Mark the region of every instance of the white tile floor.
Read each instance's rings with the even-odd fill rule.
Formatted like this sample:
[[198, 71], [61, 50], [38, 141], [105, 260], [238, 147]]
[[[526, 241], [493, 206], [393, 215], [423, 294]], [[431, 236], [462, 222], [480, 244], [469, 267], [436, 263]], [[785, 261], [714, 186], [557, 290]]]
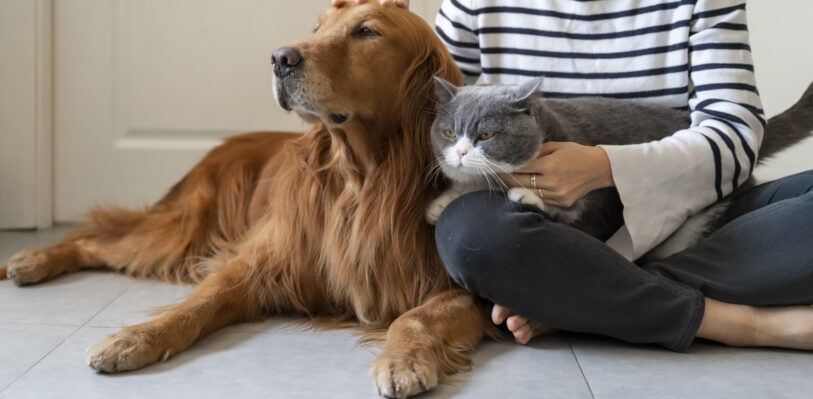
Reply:
[[[353, 334], [347, 331], [305, 331], [294, 317], [227, 328], [197, 342], [190, 350], [165, 362], [139, 371], [116, 375], [97, 374], [85, 365], [85, 348], [122, 326], [147, 320], [151, 308], [183, 300], [192, 288], [151, 281], [135, 281], [119, 275], [95, 272], [68, 275], [44, 284], [19, 289], [9, 281], [0, 281], [0, 398], [291, 398], [375, 398], [374, 388], [366, 372], [375, 355], [375, 350], [359, 347]], [[543, 338], [526, 347], [507, 342], [485, 342], [474, 355], [474, 371], [457, 376], [453, 384], [444, 385], [422, 397], [431, 398], [705, 398], [813, 398], [813, 354], [769, 349], [734, 349], [703, 342], [694, 345], [689, 354], [678, 354], [656, 347], [627, 345], [616, 341], [583, 335], [564, 334]], [[41, 232], [0, 232], [0, 264], [20, 249], [46, 245], [64, 235], [65, 227]]]

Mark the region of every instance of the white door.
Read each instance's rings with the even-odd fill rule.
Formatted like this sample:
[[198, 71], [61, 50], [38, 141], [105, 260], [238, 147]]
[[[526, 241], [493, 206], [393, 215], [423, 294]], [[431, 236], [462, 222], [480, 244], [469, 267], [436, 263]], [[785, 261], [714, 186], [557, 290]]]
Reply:
[[[55, 220], [71, 221], [94, 204], [142, 205], [156, 200], [198, 160], [224, 136], [256, 130], [302, 131], [306, 128], [295, 116], [283, 112], [274, 102], [271, 85], [270, 54], [275, 48], [309, 36], [319, 14], [327, 8], [329, 0], [284, 1], [278, 0], [71, 0], [55, 2], [55, 132]], [[414, 1], [413, 10], [433, 15], [430, 4], [440, 5], [438, 0]]]

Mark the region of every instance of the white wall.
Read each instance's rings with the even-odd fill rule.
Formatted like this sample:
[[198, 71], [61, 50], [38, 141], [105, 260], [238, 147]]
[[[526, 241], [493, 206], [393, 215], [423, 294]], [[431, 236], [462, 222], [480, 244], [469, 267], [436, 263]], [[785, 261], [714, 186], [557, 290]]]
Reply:
[[[757, 82], [762, 98], [765, 111], [769, 117], [781, 112], [793, 104], [813, 80], [813, 2], [806, 0], [788, 0], [784, 1], [762, 0], [753, 0], [748, 2], [748, 18]], [[813, 169], [813, 140], [806, 140], [803, 144], [792, 148], [767, 162], [765, 166], [756, 169], [754, 173], [759, 180], [770, 180], [796, 172]]]

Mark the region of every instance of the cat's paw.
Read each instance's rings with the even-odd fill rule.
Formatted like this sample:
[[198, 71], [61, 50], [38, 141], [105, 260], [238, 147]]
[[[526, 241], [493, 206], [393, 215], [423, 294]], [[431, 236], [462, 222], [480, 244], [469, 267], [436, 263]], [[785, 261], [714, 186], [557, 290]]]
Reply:
[[437, 198], [430, 203], [426, 210], [425, 217], [428, 223], [432, 225], [436, 225], [441, 213], [446, 207], [450, 203], [460, 195], [456, 192], [447, 191], [443, 193]]
[[540, 210], [544, 211], [548, 210], [542, 199], [535, 191], [525, 188], [512, 188], [508, 193], [508, 199], [519, 203], [531, 205], [538, 207]]

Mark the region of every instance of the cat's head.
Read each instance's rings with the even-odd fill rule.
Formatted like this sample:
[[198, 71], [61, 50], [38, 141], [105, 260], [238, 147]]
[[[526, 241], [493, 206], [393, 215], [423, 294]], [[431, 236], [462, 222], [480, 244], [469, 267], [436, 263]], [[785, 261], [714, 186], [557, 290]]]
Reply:
[[432, 145], [445, 175], [455, 181], [464, 183], [481, 181], [492, 173], [509, 173], [536, 157], [544, 138], [544, 134], [536, 119], [537, 105], [541, 93], [537, 91], [542, 80], [535, 79], [518, 86], [475, 86], [457, 87], [442, 79], [435, 77], [435, 90], [438, 101], [436, 108], [437, 115], [431, 130]]

